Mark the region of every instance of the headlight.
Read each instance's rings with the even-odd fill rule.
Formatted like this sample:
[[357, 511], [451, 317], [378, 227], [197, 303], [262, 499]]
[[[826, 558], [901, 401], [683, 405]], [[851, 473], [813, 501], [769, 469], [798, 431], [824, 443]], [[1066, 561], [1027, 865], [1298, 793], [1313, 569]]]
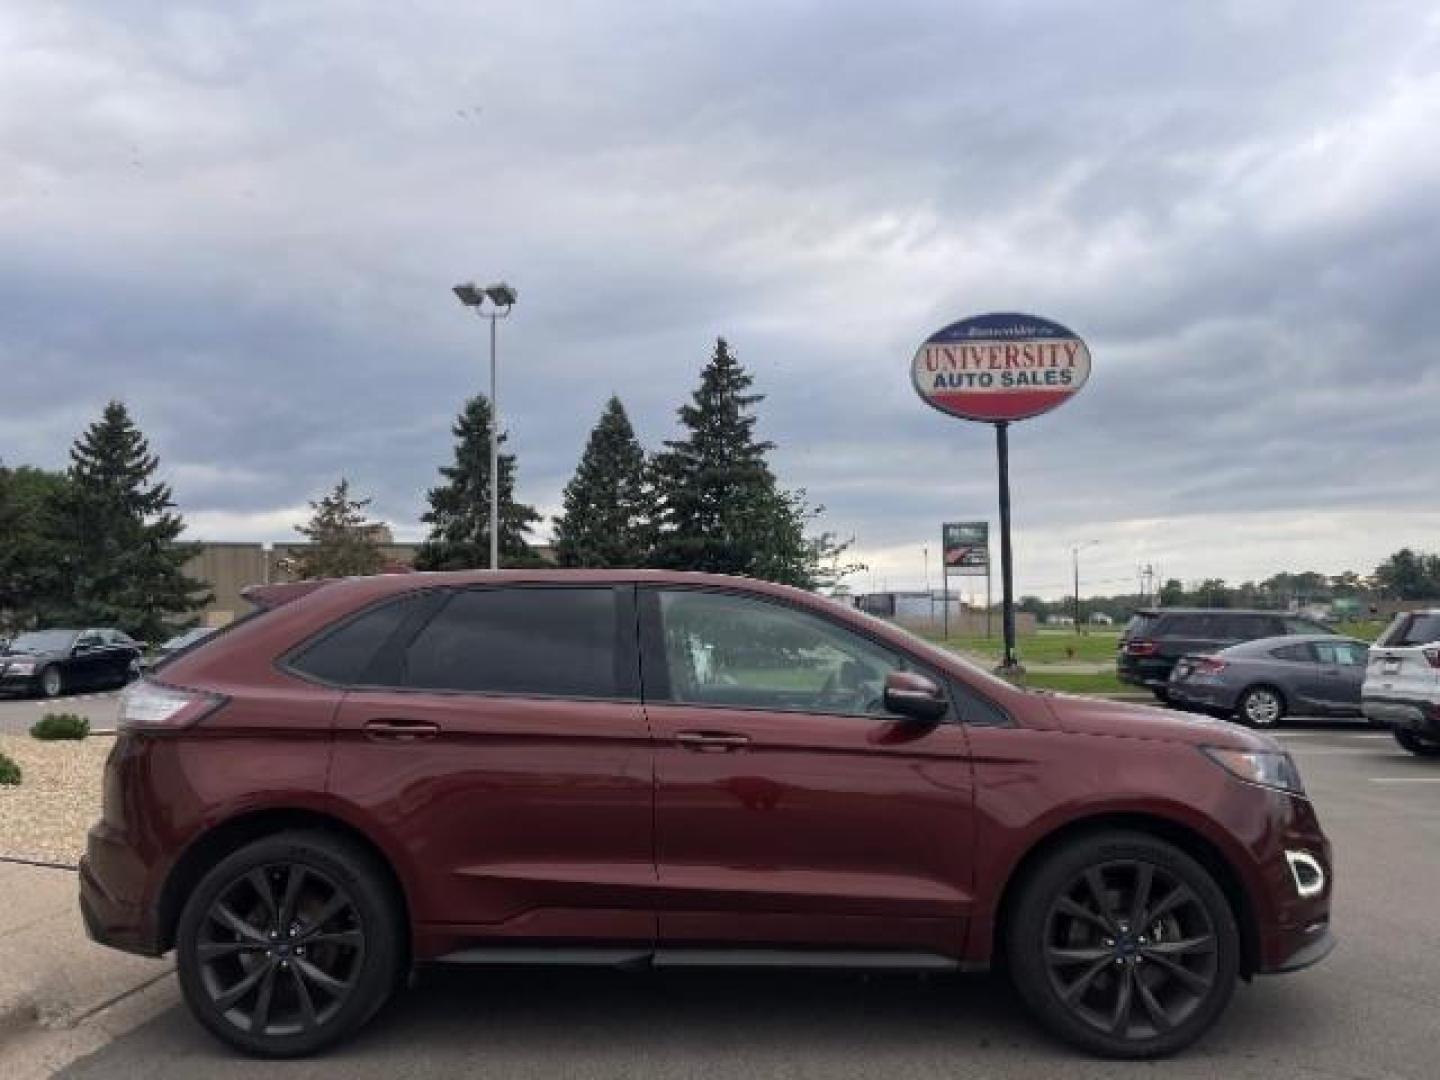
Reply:
[[11, 674], [26, 675], [33, 674], [35, 667], [34, 661], [11, 661], [5, 665], [6, 672]]
[[1212, 747], [1201, 747], [1202, 752], [1212, 760], [1237, 778], [1247, 782], [1296, 794], [1304, 794], [1304, 787], [1298, 770], [1289, 754], [1283, 751], [1251, 751]]

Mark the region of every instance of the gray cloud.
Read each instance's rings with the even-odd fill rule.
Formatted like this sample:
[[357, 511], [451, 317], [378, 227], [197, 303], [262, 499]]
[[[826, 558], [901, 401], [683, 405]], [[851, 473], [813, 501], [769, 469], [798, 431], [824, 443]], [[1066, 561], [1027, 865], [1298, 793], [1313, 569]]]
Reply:
[[1015, 480], [1021, 588], [1061, 591], [1065, 541], [1098, 534], [1106, 543], [1088, 554], [1099, 580], [1122, 579], [1147, 558], [1184, 577], [1261, 575], [1293, 559], [1364, 568], [1400, 542], [1425, 543], [1435, 524], [1412, 462], [1436, 456], [1439, 225], [1431, 195], [1440, 180], [1440, 22], [1415, 3], [1026, 3], [547, 5], [256, 5], [50, 4], [29, 0], [0, 13], [0, 101], [0, 456], [58, 465], [70, 438], [114, 394], [128, 399], [162, 454], [198, 533], [283, 537], [292, 512], [343, 472], [398, 526], [413, 529], [461, 399], [484, 380], [483, 334], [447, 294], [454, 279], [496, 273], [518, 284], [522, 302], [502, 333], [502, 400], [529, 501], [552, 508], [605, 396], [620, 393], [648, 443], [659, 444], [717, 333], [730, 337], [768, 395], [761, 422], [786, 483], [806, 487], [892, 584], [914, 584], [941, 517], [994, 515], [990, 431], [943, 419], [914, 400], [905, 368], [918, 340], [957, 316], [990, 309], [1035, 309], [1083, 332], [1096, 358], [1091, 387], [1061, 411], [1015, 429]]

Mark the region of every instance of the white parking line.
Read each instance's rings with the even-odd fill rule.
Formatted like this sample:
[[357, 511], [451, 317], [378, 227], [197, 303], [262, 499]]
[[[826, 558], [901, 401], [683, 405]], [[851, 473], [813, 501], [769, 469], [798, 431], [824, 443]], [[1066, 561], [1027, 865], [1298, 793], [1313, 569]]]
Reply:
[[1387, 784], [1424, 783], [1440, 783], [1440, 776], [1428, 777], [1402, 777], [1380, 778], [1369, 778], [1370, 782], [1376, 783]]

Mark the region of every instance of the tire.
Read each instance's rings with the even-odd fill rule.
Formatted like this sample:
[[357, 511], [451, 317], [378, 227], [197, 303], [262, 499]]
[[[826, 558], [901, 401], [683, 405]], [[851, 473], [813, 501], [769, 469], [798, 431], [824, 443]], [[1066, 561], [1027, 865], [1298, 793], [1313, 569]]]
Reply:
[[[1174, 1053], [1200, 1037], [1222, 1014], [1233, 992], [1239, 970], [1240, 942], [1234, 915], [1220, 887], [1204, 868], [1178, 848], [1142, 833], [1108, 831], [1079, 838], [1049, 855], [1023, 882], [1008, 924], [1006, 951], [1012, 981], [1035, 1017], [1056, 1036], [1093, 1054], [1116, 1059], [1154, 1058]], [[1143, 892], [1142, 918], [1134, 920], [1136, 898]]]
[[247, 1054], [267, 1058], [289, 1058], [309, 1055], [349, 1037], [383, 1006], [398, 982], [405, 950], [399, 907], [385, 872], [368, 853], [344, 839], [320, 832], [296, 831], [260, 839], [230, 854], [205, 875], [186, 902], [177, 930], [177, 971], [184, 999], [195, 1018], [216, 1037]]
[[66, 689], [64, 676], [63, 672], [59, 666], [53, 664], [43, 669], [37, 681], [37, 685], [40, 696], [49, 699], [54, 699], [63, 695]]
[[1261, 685], [1246, 689], [1237, 701], [1235, 715], [1238, 722], [1253, 728], [1264, 728], [1276, 726], [1286, 715], [1286, 704], [1284, 696], [1278, 689], [1267, 685]]
[[1153, 687], [1150, 690], [1158, 702], [1162, 705], [1168, 706], [1172, 703], [1168, 690], [1163, 688]]
[[1397, 743], [1403, 748], [1413, 754], [1423, 757], [1435, 757], [1440, 756], [1440, 742], [1428, 739], [1411, 731], [1400, 729], [1393, 729], [1393, 735]]

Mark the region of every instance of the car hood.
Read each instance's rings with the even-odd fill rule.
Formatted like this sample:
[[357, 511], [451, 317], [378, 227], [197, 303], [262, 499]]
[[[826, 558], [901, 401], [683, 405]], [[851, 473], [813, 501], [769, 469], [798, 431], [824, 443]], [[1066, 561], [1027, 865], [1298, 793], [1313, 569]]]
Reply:
[[1273, 739], [1227, 721], [1157, 707], [1062, 694], [1047, 694], [1046, 699], [1052, 713], [1063, 730], [1074, 733], [1115, 737], [1157, 740], [1242, 749], [1275, 749], [1279, 746]]

